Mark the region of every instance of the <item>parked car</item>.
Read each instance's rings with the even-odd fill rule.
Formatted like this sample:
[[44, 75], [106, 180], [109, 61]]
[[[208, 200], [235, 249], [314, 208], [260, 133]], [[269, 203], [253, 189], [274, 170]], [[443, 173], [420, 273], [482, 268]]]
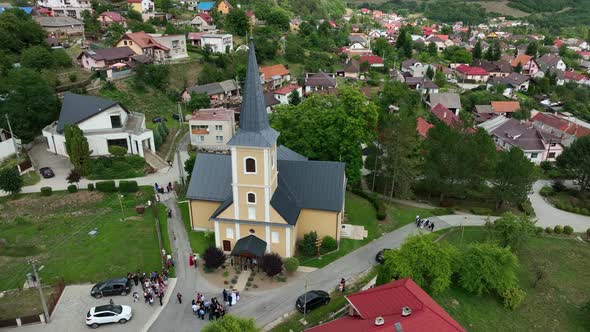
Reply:
[[118, 278], [110, 279], [106, 281], [94, 285], [91, 291], [91, 296], [96, 298], [100, 298], [104, 296], [121, 295], [125, 295], [129, 294], [132, 286], [132, 280], [124, 277], [122, 278]]
[[172, 116], [173, 119], [179, 121], [180, 121], [180, 115], [178, 113], [174, 113]]
[[302, 295], [297, 299], [296, 303], [296, 307], [298, 311], [302, 313], [310, 311], [330, 302], [330, 297], [328, 293], [324, 291], [320, 290], [312, 290]]
[[383, 264], [385, 260], [384, 258], [384, 254], [387, 250], [388, 251], [392, 249], [387, 248], [380, 250], [377, 254], [375, 258], [375, 259], [378, 263]]
[[43, 167], [39, 169], [40, 174], [45, 178], [51, 178], [55, 176], [55, 175], [53, 171], [50, 167]]
[[159, 116], [155, 116], [157, 117], [152, 118], [152, 123], [159, 123], [164, 122], [167, 120], [164, 118]]
[[86, 324], [92, 328], [96, 328], [103, 324], [113, 323], [117, 323], [124, 324], [132, 318], [132, 307], [125, 305], [118, 305], [110, 304], [90, 308], [86, 316]]

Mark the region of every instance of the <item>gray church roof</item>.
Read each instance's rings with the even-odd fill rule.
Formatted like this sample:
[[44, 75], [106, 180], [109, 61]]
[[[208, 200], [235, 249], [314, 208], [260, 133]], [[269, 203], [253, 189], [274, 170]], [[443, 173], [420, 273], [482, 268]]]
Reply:
[[260, 81], [259, 71], [253, 41], [251, 38], [250, 42], [246, 78], [244, 89], [244, 94], [240, 116], [239, 131], [229, 140], [228, 145], [239, 146], [270, 147], [275, 144], [279, 134], [277, 131], [270, 127], [266, 110], [266, 105]]
[[309, 159], [308, 158], [282, 145], [281, 145], [277, 147], [277, 160], [281, 160], [305, 161]]
[[231, 156], [225, 155], [199, 153], [197, 155], [186, 196], [193, 199], [213, 201], [224, 201], [232, 194], [231, 185]]
[[56, 130], [60, 133], [62, 133], [66, 125], [72, 125], [77, 124], [109, 108], [118, 104], [116, 101], [106, 99], [92, 96], [79, 95], [69, 92], [65, 92], [64, 98]]

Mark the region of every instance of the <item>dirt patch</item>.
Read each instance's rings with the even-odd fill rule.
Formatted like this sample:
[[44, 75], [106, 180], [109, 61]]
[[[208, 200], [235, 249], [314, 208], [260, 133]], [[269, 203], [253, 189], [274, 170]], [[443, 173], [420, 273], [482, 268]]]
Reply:
[[484, 1], [472, 2], [477, 4], [484, 8], [488, 11], [498, 13], [502, 15], [512, 16], [518, 18], [527, 16], [531, 14], [515, 8], [508, 6], [508, 1], [496, 1], [490, 2]]
[[[247, 285], [243, 292], [253, 292], [264, 291], [284, 286], [290, 282], [298, 279], [303, 276], [304, 273], [296, 272], [292, 274], [288, 274], [286, 282], [278, 281], [268, 277], [264, 272], [255, 270], [250, 276], [250, 286]], [[231, 281], [236, 281], [240, 275], [236, 273], [236, 270], [231, 266], [227, 266], [225, 270], [221, 268], [214, 272], [208, 273], [202, 273], [208, 282], [220, 288], [232, 288], [236, 285]], [[225, 277], [224, 272], [227, 272]]]
[[65, 209], [71, 207], [78, 209], [82, 206], [89, 205], [102, 201], [105, 195], [99, 192], [80, 191], [76, 193], [59, 195], [55, 195], [45, 197], [37, 196], [29, 196], [9, 201], [4, 204], [0, 205], [0, 215], [2, 219], [12, 219], [17, 216], [29, 215], [30, 216], [49, 215]]

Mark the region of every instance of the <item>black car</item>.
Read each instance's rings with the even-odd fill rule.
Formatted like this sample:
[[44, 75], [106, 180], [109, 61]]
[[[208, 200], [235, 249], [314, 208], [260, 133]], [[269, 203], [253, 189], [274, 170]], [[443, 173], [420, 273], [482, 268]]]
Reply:
[[51, 178], [55, 176], [55, 175], [52, 169], [48, 167], [43, 167], [39, 169], [40, 174], [45, 178]]
[[96, 298], [100, 298], [104, 296], [121, 295], [125, 295], [129, 294], [132, 286], [132, 280], [124, 277], [122, 278], [118, 278], [110, 279], [106, 281], [94, 285], [91, 291], [91, 296]]
[[386, 248], [378, 252], [375, 258], [375, 259], [378, 263], [383, 264], [385, 260], [384, 255], [385, 252], [390, 250], [392, 249]]
[[302, 313], [307, 312], [326, 304], [330, 302], [330, 297], [328, 293], [324, 291], [320, 290], [312, 290], [302, 295], [297, 299], [296, 303], [296, 307], [298, 311]]
[[166, 119], [162, 117], [158, 116], [157, 116], [153, 118], [152, 119], [152, 123], [161, 123], [166, 121]]
[[172, 113], [172, 118], [175, 120], [180, 121], [180, 115], [176, 113], [174, 113], [173, 115]]

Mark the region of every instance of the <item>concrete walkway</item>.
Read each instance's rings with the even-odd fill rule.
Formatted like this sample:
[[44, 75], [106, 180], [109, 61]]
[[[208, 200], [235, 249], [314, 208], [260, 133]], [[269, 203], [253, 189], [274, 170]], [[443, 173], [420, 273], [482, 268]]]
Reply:
[[539, 190], [544, 186], [550, 186], [553, 181], [540, 180], [533, 184], [533, 191], [529, 196], [533, 208], [536, 214], [537, 222], [537, 226], [544, 227], [552, 227], [556, 225], [563, 225], [561, 226], [569, 225], [573, 227], [574, 231], [579, 232], [585, 232], [590, 226], [590, 217], [572, 213], [558, 209], [553, 206], [548, 202], [539, 194]]

